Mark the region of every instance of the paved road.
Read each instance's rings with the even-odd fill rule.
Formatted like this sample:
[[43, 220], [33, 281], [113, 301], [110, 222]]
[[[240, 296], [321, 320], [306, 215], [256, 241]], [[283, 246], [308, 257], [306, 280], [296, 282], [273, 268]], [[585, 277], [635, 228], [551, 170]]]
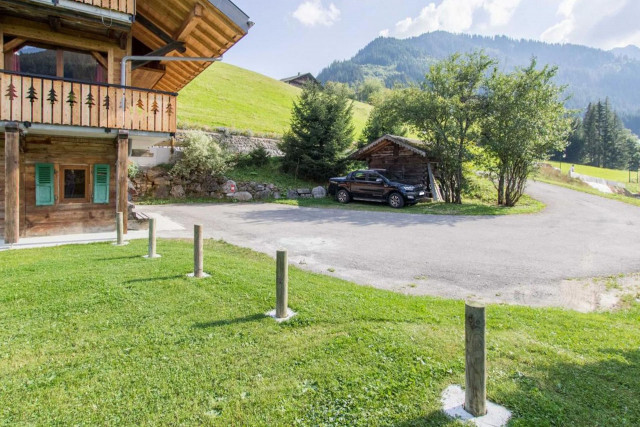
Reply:
[[527, 192], [547, 204], [547, 208], [539, 214], [496, 217], [441, 216], [303, 208], [272, 204], [175, 205], [142, 207], [144, 212], [161, 216], [183, 226], [184, 230], [159, 230], [160, 237], [191, 237], [193, 223], [203, 223], [206, 236], [274, 255], [278, 248], [288, 248], [290, 261], [310, 270], [333, 275], [359, 283], [406, 293], [458, 298], [474, 297], [482, 300], [540, 306], [561, 306], [583, 310], [597, 308], [602, 304], [604, 286], [586, 286], [585, 282], [568, 279], [640, 272], [640, 208], [615, 201], [540, 183], [531, 183]]

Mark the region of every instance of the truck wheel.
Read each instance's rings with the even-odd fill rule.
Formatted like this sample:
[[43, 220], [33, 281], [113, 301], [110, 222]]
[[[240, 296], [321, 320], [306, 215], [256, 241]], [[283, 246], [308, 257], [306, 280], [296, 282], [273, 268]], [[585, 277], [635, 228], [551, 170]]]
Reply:
[[388, 202], [391, 207], [394, 208], [402, 208], [405, 204], [403, 196], [399, 193], [395, 192], [391, 194], [390, 194], [388, 198]]
[[350, 195], [348, 191], [344, 189], [342, 189], [337, 192], [337, 197], [336, 195], [337, 200], [341, 203], [348, 203], [351, 199]]

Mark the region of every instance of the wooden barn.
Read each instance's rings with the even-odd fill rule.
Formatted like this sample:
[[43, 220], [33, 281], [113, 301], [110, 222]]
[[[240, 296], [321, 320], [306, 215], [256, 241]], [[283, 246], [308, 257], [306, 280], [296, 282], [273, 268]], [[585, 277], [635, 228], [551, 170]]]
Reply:
[[[177, 92], [248, 33], [252, 24], [247, 16], [229, 0], [0, 0], [0, 237], [7, 243], [17, 243], [20, 237], [78, 232], [101, 231], [115, 229], [115, 212], [128, 212], [128, 158], [133, 148], [144, 148], [171, 140], [176, 132]], [[182, 62], [177, 58], [207, 58]]]
[[349, 156], [350, 160], [365, 161], [370, 169], [384, 169], [409, 182], [422, 183], [427, 187], [433, 200], [437, 201], [442, 200], [435, 178], [437, 160], [429, 150], [429, 146], [422, 141], [391, 135], [386, 135], [363, 147]]
[[282, 79], [280, 80], [283, 82], [299, 88], [303, 88], [307, 83], [312, 82], [317, 84], [319, 83], [315, 77], [310, 73], [306, 73], [304, 74], [298, 73], [298, 75]]

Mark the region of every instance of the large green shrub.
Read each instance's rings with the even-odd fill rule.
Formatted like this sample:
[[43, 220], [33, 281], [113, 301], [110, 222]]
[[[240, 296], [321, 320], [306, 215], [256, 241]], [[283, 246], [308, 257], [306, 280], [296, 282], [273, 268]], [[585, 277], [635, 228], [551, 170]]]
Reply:
[[215, 140], [205, 133], [200, 131], [195, 131], [189, 133], [183, 143], [182, 156], [174, 166], [171, 171], [172, 175], [185, 178], [190, 177], [196, 177], [206, 175], [221, 176], [233, 165], [229, 156], [220, 147]]

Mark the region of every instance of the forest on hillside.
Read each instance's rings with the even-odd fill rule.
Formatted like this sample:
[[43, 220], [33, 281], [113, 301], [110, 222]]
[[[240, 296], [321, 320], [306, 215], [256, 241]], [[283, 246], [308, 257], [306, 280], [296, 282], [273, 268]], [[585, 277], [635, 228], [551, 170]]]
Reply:
[[581, 110], [593, 100], [608, 98], [613, 109], [619, 114], [625, 125], [640, 136], [640, 81], [640, 61], [632, 55], [622, 54], [629, 51], [609, 52], [584, 46], [566, 44], [562, 45], [526, 40], [517, 40], [502, 36], [490, 37], [456, 34], [438, 31], [407, 39], [377, 38], [349, 60], [334, 62], [320, 73], [318, 79], [323, 82], [334, 81], [348, 84], [354, 87], [373, 77], [383, 82], [388, 87], [422, 82], [430, 65], [457, 52], [464, 53], [480, 50], [498, 60], [502, 71], [508, 71], [520, 66], [526, 66], [534, 56], [540, 65], [548, 64], [558, 66], [556, 83], [567, 86], [565, 93], [567, 97], [566, 107]]

